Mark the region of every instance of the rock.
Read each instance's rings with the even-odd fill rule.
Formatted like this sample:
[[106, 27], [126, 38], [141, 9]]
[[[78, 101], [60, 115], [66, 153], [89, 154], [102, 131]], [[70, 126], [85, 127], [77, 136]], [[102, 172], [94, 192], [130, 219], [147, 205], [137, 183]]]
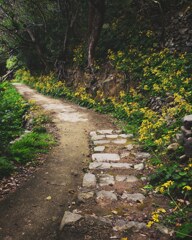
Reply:
[[192, 138], [190, 138], [186, 140], [184, 146], [185, 155], [189, 158], [191, 158], [192, 156]]
[[188, 130], [190, 130], [192, 127], [192, 115], [188, 115], [184, 117], [183, 120], [184, 127]]
[[133, 167], [133, 164], [125, 163], [111, 163], [111, 167], [113, 168], [122, 169], [129, 169]]
[[121, 175], [117, 175], [116, 177], [116, 181], [121, 182], [125, 181], [127, 177], [128, 176]]
[[128, 141], [125, 139], [119, 139], [111, 141], [116, 144], [124, 144]]
[[92, 141], [101, 140], [105, 138], [105, 135], [95, 135], [91, 137], [91, 139]]
[[130, 151], [134, 148], [133, 144], [129, 144], [126, 146], [124, 147], [129, 151]]
[[114, 134], [112, 135], [106, 135], [107, 138], [112, 139], [118, 138], [118, 135]]
[[97, 133], [102, 134], [112, 134], [113, 132], [113, 130], [111, 129], [108, 129], [104, 130], [97, 130]]
[[92, 160], [94, 161], [103, 162], [107, 161], [108, 162], [113, 162], [120, 161], [120, 157], [119, 154], [111, 153], [95, 153], [97, 154], [92, 154]]
[[79, 192], [78, 195], [78, 200], [82, 202], [86, 202], [84, 201], [87, 200], [91, 198], [93, 198], [94, 194], [94, 192], [92, 191], [88, 191], [90, 192]]
[[97, 194], [97, 200], [104, 200], [117, 201], [117, 196], [113, 191], [109, 191], [101, 190], [103, 191], [99, 191]]
[[134, 176], [130, 175], [129, 174], [126, 178], [126, 182], [131, 183], [139, 181], [138, 180], [138, 178]]
[[145, 198], [145, 196], [143, 194], [139, 193], [128, 194], [127, 192], [124, 192], [121, 198], [128, 201], [143, 202], [143, 201]]
[[183, 134], [178, 133], [177, 135], [176, 133], [176, 141], [180, 144], [182, 144], [184, 140]]
[[140, 160], [145, 159], [149, 159], [151, 156], [149, 153], [145, 152], [139, 152], [135, 154], [135, 157]]
[[89, 169], [103, 169], [101, 170], [108, 169], [112, 169], [110, 168], [119, 169], [129, 169], [133, 167], [133, 164], [125, 163], [115, 163], [99, 162], [94, 162], [89, 164]]
[[118, 220], [115, 224], [115, 226], [113, 228], [114, 231], [123, 231], [128, 230], [132, 228], [137, 229], [135, 230], [139, 231], [144, 228], [146, 228], [146, 224], [144, 223], [137, 222], [133, 221], [125, 222], [125, 223], [124, 225], [122, 220]]
[[100, 175], [99, 180], [99, 184], [101, 187], [104, 186], [114, 185], [115, 184], [114, 177], [112, 175], [106, 174], [102, 174], [104, 175]]
[[187, 129], [183, 126], [182, 125], [181, 129], [184, 135], [184, 137], [189, 138], [187, 137], [192, 137], [192, 131]]
[[114, 132], [118, 134], [121, 134], [123, 132], [120, 130], [115, 130]]
[[60, 225], [60, 231], [63, 229], [65, 225], [70, 225], [80, 220], [80, 218], [81, 220], [83, 216], [79, 214], [77, 214], [67, 211], [65, 211], [63, 218]]
[[163, 234], [173, 236], [174, 232], [174, 230], [171, 230], [164, 226], [160, 224], [156, 223], [155, 224], [156, 229], [157, 229]]
[[94, 152], [103, 152], [105, 150], [105, 146], [96, 146], [98, 147], [94, 147]]
[[125, 158], [130, 156], [130, 152], [124, 152], [120, 155], [121, 159], [124, 158]]
[[96, 131], [91, 131], [90, 134], [91, 137], [97, 135]]
[[100, 217], [93, 215], [92, 216], [88, 215], [84, 217], [86, 218], [84, 219], [86, 219], [89, 224], [91, 222], [89, 221], [94, 222], [96, 221], [94, 220], [101, 222], [102, 226], [103, 224], [111, 226], [112, 224], [112, 220], [107, 217], [103, 216], [105, 217]]
[[90, 173], [86, 173], [84, 176], [83, 181], [83, 187], [88, 187], [86, 188], [92, 187], [96, 187], [96, 179], [95, 175]]
[[141, 177], [142, 182], [143, 181], [147, 181], [147, 177]]
[[179, 33], [183, 35], [184, 34], [188, 31], [188, 28], [180, 28], [179, 31]]
[[134, 165], [134, 169], [136, 170], [140, 170], [139, 171], [144, 169], [144, 163], [142, 163]]
[[180, 145], [177, 143], [174, 143], [170, 144], [167, 148], [168, 150], [173, 151], [177, 150], [178, 149]]
[[95, 146], [96, 145], [100, 145], [109, 144], [111, 142], [108, 140], [97, 140], [93, 142]]
[[110, 163], [100, 162], [94, 162], [89, 164], [89, 168], [90, 170], [95, 169], [102, 169], [102, 170], [106, 169], [110, 169], [111, 168], [111, 164]]
[[119, 137], [126, 138], [126, 139], [129, 138], [133, 138], [133, 134], [120, 134]]
[[185, 154], [181, 156], [178, 158], [182, 161], [187, 161], [188, 159], [186, 155]]

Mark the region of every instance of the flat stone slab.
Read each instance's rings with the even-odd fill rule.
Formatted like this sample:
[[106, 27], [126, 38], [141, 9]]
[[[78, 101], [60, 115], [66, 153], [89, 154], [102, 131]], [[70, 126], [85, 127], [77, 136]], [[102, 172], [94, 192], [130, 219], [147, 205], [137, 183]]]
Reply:
[[96, 131], [91, 131], [90, 134], [91, 137], [97, 135]]
[[65, 212], [60, 225], [60, 231], [62, 230], [65, 225], [73, 224], [74, 223], [80, 220], [82, 217], [80, 214], [76, 214], [68, 211], [65, 211]]
[[95, 199], [100, 200], [104, 200], [117, 201], [117, 196], [113, 191], [109, 191], [101, 190], [103, 191], [99, 191], [97, 194], [97, 198]]
[[134, 165], [134, 169], [137, 170], [143, 170], [145, 166], [144, 167], [144, 163], [142, 163]]
[[92, 160], [94, 161], [103, 162], [107, 161], [108, 162], [113, 162], [120, 161], [120, 157], [119, 154], [111, 153], [94, 153], [96, 154], [92, 154]]
[[114, 177], [114, 176], [107, 174], [102, 174], [104, 175], [100, 175], [99, 178], [99, 184], [102, 188], [102, 186], [107, 186], [111, 185], [111, 186], [115, 184]]
[[89, 164], [89, 169], [91, 170], [102, 169], [100, 170], [109, 169], [111, 168], [111, 164], [106, 162], [93, 162]]
[[113, 133], [113, 129], [107, 129], [105, 130], [97, 130], [97, 133], [102, 134], [112, 134]]
[[79, 192], [78, 194], [78, 198], [80, 201], [85, 200], [89, 200], [87, 199], [93, 198], [94, 194], [94, 192], [92, 191], [88, 191], [90, 192]]
[[123, 138], [133, 138], [133, 134], [120, 134], [119, 136]]
[[138, 178], [134, 176], [130, 175], [129, 174], [126, 178], [126, 182], [131, 183], [137, 182], [138, 180]]
[[135, 153], [135, 157], [138, 159], [142, 160], [143, 159], [149, 159], [151, 156], [152, 155], [146, 152], [137, 152], [139, 153]]
[[106, 169], [113, 169], [111, 168], [118, 169], [128, 169], [133, 168], [133, 164], [125, 163], [115, 163], [99, 162], [93, 162], [89, 164], [89, 169], [91, 170], [96, 169], [94, 170], [99, 169], [103, 170]]
[[111, 163], [111, 168], [125, 169], [129, 169], [133, 167], [133, 164], [125, 163]]
[[114, 134], [110, 135], [106, 135], [106, 138], [113, 139], [119, 138], [118, 137], [118, 135], [117, 134]]
[[129, 144], [126, 146], [124, 147], [129, 151], [133, 150], [134, 147], [133, 144]]
[[119, 139], [111, 141], [115, 144], [126, 144], [127, 140], [125, 139]]
[[139, 193], [128, 194], [127, 192], [124, 192], [121, 198], [124, 200], [138, 202], [136, 201], [140, 202], [144, 202], [142, 201], [146, 198], [145, 197], [143, 194]]
[[95, 135], [91, 137], [92, 142], [93, 141], [105, 139], [105, 135]]
[[100, 145], [109, 144], [111, 142], [108, 140], [97, 140], [93, 142], [95, 146], [96, 145]]
[[122, 182], [126, 181], [127, 176], [121, 175], [117, 175], [115, 178], [116, 181], [118, 182]]
[[115, 179], [117, 182], [126, 182], [131, 183], [139, 181], [138, 180], [138, 178], [134, 176], [130, 175], [125, 176], [127, 175], [117, 175]]
[[123, 222], [122, 220], [118, 220], [117, 222], [116, 220], [115, 226], [113, 228], [114, 231], [121, 231], [128, 230], [133, 228], [137, 230], [138, 231], [144, 228], [146, 228], [146, 223], [142, 222], [131, 221], [127, 222]]
[[94, 147], [94, 152], [103, 152], [105, 150], [105, 146], [96, 146], [98, 147]]
[[88, 187], [86, 188], [92, 187], [96, 187], [96, 176], [95, 175], [90, 173], [86, 173], [84, 176], [83, 181], [83, 187]]
[[130, 152], [123, 152], [123, 154], [122, 152], [120, 156], [122, 158], [120, 159], [125, 158], [130, 156]]

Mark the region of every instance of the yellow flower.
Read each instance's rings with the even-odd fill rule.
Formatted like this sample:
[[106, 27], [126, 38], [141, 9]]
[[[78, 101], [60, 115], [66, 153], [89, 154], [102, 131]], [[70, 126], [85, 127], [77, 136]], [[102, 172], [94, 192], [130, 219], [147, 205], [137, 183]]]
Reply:
[[161, 213], [159, 212], [165, 213], [167, 211], [163, 208], [158, 208], [157, 211], [157, 213]]
[[167, 188], [173, 185], [174, 182], [170, 180], [165, 183], [161, 185], [166, 188]]
[[155, 223], [153, 221], [149, 221], [146, 226], [149, 228]]
[[183, 190], [190, 191], [192, 190], [192, 188], [191, 187], [187, 185], [188, 186], [184, 186], [183, 189]]

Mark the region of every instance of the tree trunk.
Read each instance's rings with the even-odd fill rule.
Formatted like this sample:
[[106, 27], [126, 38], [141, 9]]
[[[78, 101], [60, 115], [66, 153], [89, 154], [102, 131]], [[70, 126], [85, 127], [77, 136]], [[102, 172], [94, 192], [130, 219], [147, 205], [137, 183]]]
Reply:
[[95, 0], [89, 0], [89, 35], [88, 54], [88, 67], [92, 68], [93, 64], [94, 66], [95, 49], [97, 45], [100, 35], [104, 21], [105, 9], [105, 0], [99, 0], [93, 1]]
[[41, 49], [38, 43], [37, 42], [35, 37], [31, 30], [27, 28], [28, 29], [26, 29], [31, 39], [31, 40], [34, 44], [38, 55], [39, 55], [40, 60], [44, 65], [46, 70], [48, 68], [47, 64], [45, 60]]

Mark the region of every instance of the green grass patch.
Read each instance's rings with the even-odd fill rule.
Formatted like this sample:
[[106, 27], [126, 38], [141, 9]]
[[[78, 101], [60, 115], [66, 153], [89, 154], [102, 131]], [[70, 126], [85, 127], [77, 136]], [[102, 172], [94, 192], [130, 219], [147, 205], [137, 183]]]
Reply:
[[[0, 141], [1, 145], [0, 152], [0, 178], [8, 175], [17, 169], [18, 164], [25, 164], [31, 161], [35, 161], [36, 156], [41, 153], [47, 153], [51, 145], [54, 144], [54, 139], [51, 135], [46, 132], [45, 124], [50, 121], [49, 117], [45, 116], [39, 108], [33, 104], [26, 101], [19, 95], [14, 87], [8, 82], [0, 83]], [[33, 122], [32, 120], [33, 131], [29, 133], [25, 134], [24, 133], [25, 128], [24, 128], [26, 120], [30, 115], [31, 112], [33, 112]]]

